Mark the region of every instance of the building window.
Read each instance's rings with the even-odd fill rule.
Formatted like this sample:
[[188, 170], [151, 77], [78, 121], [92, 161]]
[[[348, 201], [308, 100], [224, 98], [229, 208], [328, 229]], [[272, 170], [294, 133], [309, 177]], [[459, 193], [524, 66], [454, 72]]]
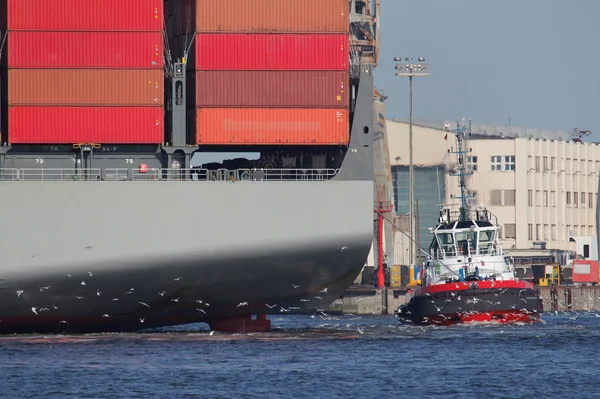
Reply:
[[541, 198], [541, 192], [540, 190], [536, 190], [535, 193], [535, 205], [537, 206], [541, 206], [542, 203]]
[[551, 191], [550, 194], [550, 206], [552, 207], [556, 207], [556, 191]]
[[536, 172], [540, 172], [540, 158], [541, 157], [537, 156], [535, 158], [535, 170]]
[[567, 231], [567, 240], [571, 237], [573, 233], [571, 227], [571, 225], [567, 225], [566, 227]]
[[578, 192], [573, 192], [573, 201], [574, 207], [578, 207]]
[[566, 205], [569, 206], [571, 205], [571, 192], [566, 192]]
[[503, 205], [508, 206], [515, 206], [516, 202], [516, 190], [504, 190], [504, 201]]
[[590, 192], [589, 194], [588, 192], [588, 208], [593, 208], [593, 205], [594, 201], [593, 200], [593, 196], [594, 194]]
[[515, 169], [515, 156], [505, 156], [504, 159], [504, 171], [514, 171]]
[[540, 240], [541, 230], [541, 224], [536, 224], [535, 238], [536, 240]]
[[583, 247], [583, 257], [587, 259], [588, 257], [589, 259], [590, 253], [589, 244], [584, 244]]
[[543, 238], [544, 240], [548, 240], [549, 238], [549, 226], [548, 224], [544, 224], [543, 227]]
[[502, 169], [502, 157], [500, 156], [492, 156], [491, 159], [491, 171], [501, 171]]
[[571, 160], [570, 158], [566, 158], [566, 173], [570, 174], [572, 169]]
[[556, 224], [552, 224], [551, 227], [551, 239], [553, 240], [557, 240], [557, 233]]
[[593, 236], [597, 235], [595, 233], [594, 227], [592, 226], [588, 226], [589, 230], [589, 234], [592, 236]]
[[528, 240], [532, 241], [533, 239], [533, 224], [528, 224]]
[[544, 190], [543, 193], [543, 205], [544, 207], [548, 207], [549, 200], [548, 195], [548, 190]]
[[477, 171], [477, 156], [467, 156], [466, 159], [466, 170], [469, 171]]
[[551, 157], [550, 164], [550, 169], [548, 170], [553, 171], [555, 170], [556, 158], [557, 157]]
[[528, 206], [533, 206], [533, 190], [528, 190]]
[[600, 172], [600, 161], [596, 160], [595, 163], [595, 170], [597, 173]]
[[502, 190], [491, 190], [490, 195], [490, 201], [491, 205], [496, 206], [501, 206], [502, 204]]
[[514, 224], [505, 224], [504, 227], [504, 238], [507, 239], [515, 239], [516, 237], [516, 225]]
[[579, 234], [579, 227], [578, 225], [574, 225], [573, 228], [573, 234], [574, 236], [578, 236]]
[[549, 169], [548, 157], [546, 156], [544, 156], [543, 159], [543, 171], [548, 171]]
[[583, 192], [581, 192], [580, 197], [581, 203], [583, 208], [584, 206], [585, 208], [585, 202], [586, 198], [585, 197], [585, 193]]

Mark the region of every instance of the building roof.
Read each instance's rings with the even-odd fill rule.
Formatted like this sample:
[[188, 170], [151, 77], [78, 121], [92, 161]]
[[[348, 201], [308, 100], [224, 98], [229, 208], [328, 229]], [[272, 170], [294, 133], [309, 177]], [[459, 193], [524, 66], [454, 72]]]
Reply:
[[[549, 130], [534, 128], [509, 126], [505, 125], [472, 124], [472, 133], [480, 138], [490, 137], [497, 138], [528, 138], [569, 141], [571, 136], [569, 132], [556, 130]], [[413, 121], [413, 125], [426, 128], [444, 130], [444, 125], [449, 123], [454, 129], [456, 122], [445, 122], [447, 123], [424, 121]], [[392, 121], [404, 123], [408, 123], [408, 120], [392, 119]]]

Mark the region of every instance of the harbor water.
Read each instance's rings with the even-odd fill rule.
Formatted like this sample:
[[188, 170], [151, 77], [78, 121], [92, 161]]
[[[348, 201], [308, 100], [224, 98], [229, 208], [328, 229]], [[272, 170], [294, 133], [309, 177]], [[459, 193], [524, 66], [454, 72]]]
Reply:
[[418, 327], [401, 325], [391, 316], [331, 316], [289, 315], [272, 317], [274, 332], [258, 334], [232, 334], [210, 333], [204, 324], [175, 327], [131, 334], [106, 334], [55, 336], [30, 335], [0, 337], [1, 398], [311, 398], [532, 398], [598, 398], [597, 378], [600, 373], [598, 346], [600, 339], [600, 314], [588, 313], [545, 313], [540, 324], [532, 326], [509, 326], [487, 325], [444, 327]]

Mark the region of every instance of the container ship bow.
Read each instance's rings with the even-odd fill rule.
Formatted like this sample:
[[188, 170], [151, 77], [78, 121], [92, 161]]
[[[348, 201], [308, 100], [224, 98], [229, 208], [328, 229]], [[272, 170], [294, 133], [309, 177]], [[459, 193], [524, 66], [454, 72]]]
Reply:
[[[6, 42], [2, 58], [2, 145], [0, 149], [0, 203], [4, 227], [0, 233], [0, 333], [122, 331], [203, 321], [220, 331], [264, 331], [271, 327], [265, 313], [326, 305], [341, 295], [360, 272], [371, 246], [372, 235], [373, 178], [372, 171], [373, 65], [349, 63], [350, 22], [348, 0], [331, 1], [325, 7], [320, 0], [296, 1], [121, 0], [83, 1], [7, 0], [1, 13]], [[239, 154], [214, 160], [213, 156], [225, 153]], [[195, 26], [195, 36], [186, 31]], [[174, 63], [171, 54], [181, 54]]]
[[432, 231], [434, 237], [429, 249], [429, 259], [425, 265], [421, 280], [422, 284], [413, 291], [410, 301], [397, 309], [397, 316], [401, 321], [419, 325], [448, 325], [477, 322], [502, 323], [533, 323], [539, 320], [541, 308], [541, 299], [531, 283], [516, 278], [513, 260], [503, 252], [498, 240], [499, 226], [494, 216], [481, 205], [475, 211], [468, 208], [465, 184], [465, 178], [470, 172], [465, 169], [464, 156], [467, 152], [464, 145], [464, 140], [470, 133], [470, 122], [468, 127], [457, 125], [456, 133], [457, 149], [454, 153], [458, 158], [453, 176], [458, 176], [460, 191], [460, 204], [458, 212], [452, 212], [449, 206], [441, 209], [438, 224]]

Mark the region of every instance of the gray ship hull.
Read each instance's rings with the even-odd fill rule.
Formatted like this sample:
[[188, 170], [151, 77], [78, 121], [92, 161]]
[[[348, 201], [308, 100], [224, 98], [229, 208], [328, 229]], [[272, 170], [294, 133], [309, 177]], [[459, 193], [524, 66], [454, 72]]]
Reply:
[[59, 318], [75, 328], [77, 317], [85, 321], [86, 328], [112, 324], [111, 318], [135, 317], [143, 319], [145, 326], [170, 324], [169, 319], [207, 320], [216, 317], [265, 312], [267, 304], [287, 308], [291, 306], [305, 307], [333, 300], [347, 288], [346, 279], [352, 280], [360, 272], [370, 248], [372, 232], [370, 209], [372, 205], [372, 181], [327, 181], [323, 182], [88, 182], [0, 182], [0, 208], [4, 216], [0, 239], [1, 266], [0, 297], [1, 332], [11, 332], [11, 327], [30, 326], [39, 331], [50, 318]]

